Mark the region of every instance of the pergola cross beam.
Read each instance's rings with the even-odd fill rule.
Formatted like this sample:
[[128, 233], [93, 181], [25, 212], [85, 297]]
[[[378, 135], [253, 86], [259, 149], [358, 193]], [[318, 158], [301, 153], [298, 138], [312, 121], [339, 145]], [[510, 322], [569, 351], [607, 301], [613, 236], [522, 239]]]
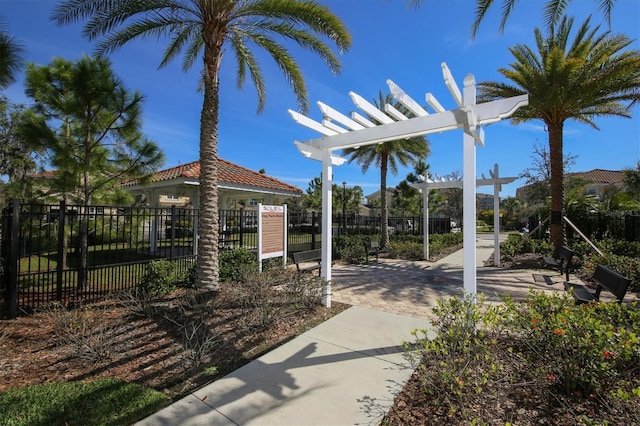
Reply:
[[432, 95], [427, 94], [428, 103], [437, 112], [431, 115], [393, 82], [388, 83], [394, 99], [406, 107], [415, 117], [408, 117], [393, 108], [382, 106], [384, 112], [353, 92], [348, 93], [355, 105], [364, 115], [355, 112], [351, 114], [351, 120], [364, 128], [360, 128], [346, 120], [347, 116], [318, 103], [324, 118], [320, 123], [296, 112], [288, 110], [294, 121], [319, 133], [323, 137], [303, 142], [296, 141], [297, 147], [305, 157], [322, 161], [322, 259], [321, 274], [327, 282], [323, 299], [325, 306], [331, 306], [331, 273], [332, 167], [340, 162], [331, 152], [341, 150], [462, 128], [464, 132], [463, 141], [463, 193], [464, 227], [473, 231], [464, 233], [464, 288], [467, 293], [474, 295], [476, 291], [475, 246], [475, 225], [475, 144], [484, 144], [483, 125], [499, 121], [511, 115], [519, 108], [528, 104], [528, 95], [522, 95], [476, 105], [475, 78], [470, 74], [465, 77], [463, 91], [458, 88], [446, 64], [441, 63], [442, 71], [445, 82], [458, 108], [447, 112]]

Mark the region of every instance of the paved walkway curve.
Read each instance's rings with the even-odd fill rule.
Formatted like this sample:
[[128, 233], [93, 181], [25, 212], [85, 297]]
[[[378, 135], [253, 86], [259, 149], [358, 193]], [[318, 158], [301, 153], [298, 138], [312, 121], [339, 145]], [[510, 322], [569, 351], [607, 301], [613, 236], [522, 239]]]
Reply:
[[[335, 266], [332, 271], [332, 292], [334, 301], [365, 307], [380, 311], [421, 318], [429, 317], [438, 298], [463, 294], [463, 257], [461, 250], [435, 262], [421, 261], [410, 261], [382, 258], [377, 262], [360, 265], [344, 264]], [[525, 269], [508, 269], [496, 267], [483, 267], [483, 262], [493, 257], [493, 241], [488, 239], [477, 240], [477, 293], [484, 293], [487, 302], [499, 302], [501, 295], [510, 294], [514, 299], [523, 300], [532, 288], [538, 291], [548, 292], [563, 291], [562, 278], [557, 272]], [[554, 284], [550, 285], [539, 278], [546, 274]]]

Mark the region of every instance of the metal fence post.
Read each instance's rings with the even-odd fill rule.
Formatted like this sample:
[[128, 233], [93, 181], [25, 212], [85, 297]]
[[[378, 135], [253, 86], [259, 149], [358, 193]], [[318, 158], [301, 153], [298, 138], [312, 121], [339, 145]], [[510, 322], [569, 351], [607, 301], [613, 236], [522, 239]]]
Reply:
[[311, 225], [311, 248], [312, 250], [316, 248], [316, 222], [317, 218], [316, 216], [316, 212], [312, 212]]
[[171, 221], [170, 244], [170, 252], [169, 250], [170, 255], [169, 257], [172, 262], [174, 259], [175, 236], [176, 224], [176, 206], [172, 204], [171, 209]]
[[64, 199], [60, 201], [58, 224], [58, 234], [57, 255], [56, 278], [56, 300], [61, 303], [62, 300], [63, 274], [65, 259], [65, 231], [65, 223], [66, 203]]
[[18, 284], [19, 262], [19, 258], [18, 254], [19, 250], [20, 213], [21, 208], [19, 199], [14, 199], [11, 204], [12, 209], [9, 234], [10, 241], [10, 246], [8, 256], [9, 258], [5, 268], [6, 280], [6, 297], [5, 301], [7, 309], [7, 316], [10, 320], [18, 317]]
[[239, 211], [239, 247], [243, 247], [243, 243], [244, 225], [246, 219], [245, 215], [245, 211], [242, 207]]

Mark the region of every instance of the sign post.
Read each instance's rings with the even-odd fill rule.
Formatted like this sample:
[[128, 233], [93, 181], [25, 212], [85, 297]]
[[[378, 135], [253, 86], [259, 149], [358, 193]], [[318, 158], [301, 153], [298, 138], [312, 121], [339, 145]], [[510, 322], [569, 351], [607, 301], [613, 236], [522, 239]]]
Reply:
[[258, 204], [258, 259], [260, 270], [262, 270], [262, 260], [275, 257], [283, 257], [283, 266], [286, 266], [287, 242], [287, 206], [273, 206]]

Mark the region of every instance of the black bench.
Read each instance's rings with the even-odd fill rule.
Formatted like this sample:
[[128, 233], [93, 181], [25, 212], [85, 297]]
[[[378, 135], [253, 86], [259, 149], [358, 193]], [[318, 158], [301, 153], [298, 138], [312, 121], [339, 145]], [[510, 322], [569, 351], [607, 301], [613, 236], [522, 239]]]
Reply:
[[571, 267], [571, 262], [574, 255], [574, 252], [566, 246], [562, 246], [559, 250], [557, 258], [549, 256], [543, 258], [546, 266], [551, 268], [558, 269], [561, 275], [565, 270], [566, 281], [570, 280], [569, 279], [569, 271]]
[[631, 280], [603, 265], [597, 265], [596, 269], [592, 278], [596, 283], [595, 291], [590, 291], [587, 287], [583, 285], [566, 282], [564, 283], [566, 291], [570, 291], [577, 304], [586, 303], [600, 300], [600, 295], [603, 288], [613, 294], [616, 298], [616, 302], [621, 303], [625, 295], [630, 284]]
[[312, 250], [304, 251], [293, 253], [293, 259], [295, 264], [298, 271], [305, 272], [311, 272], [317, 269], [320, 276], [321, 272], [321, 249], [316, 249]]
[[386, 253], [386, 250], [380, 247], [378, 240], [366, 240], [362, 242], [364, 246], [366, 263], [369, 263], [369, 255], [376, 255], [376, 263], [379, 259], [379, 254]]

